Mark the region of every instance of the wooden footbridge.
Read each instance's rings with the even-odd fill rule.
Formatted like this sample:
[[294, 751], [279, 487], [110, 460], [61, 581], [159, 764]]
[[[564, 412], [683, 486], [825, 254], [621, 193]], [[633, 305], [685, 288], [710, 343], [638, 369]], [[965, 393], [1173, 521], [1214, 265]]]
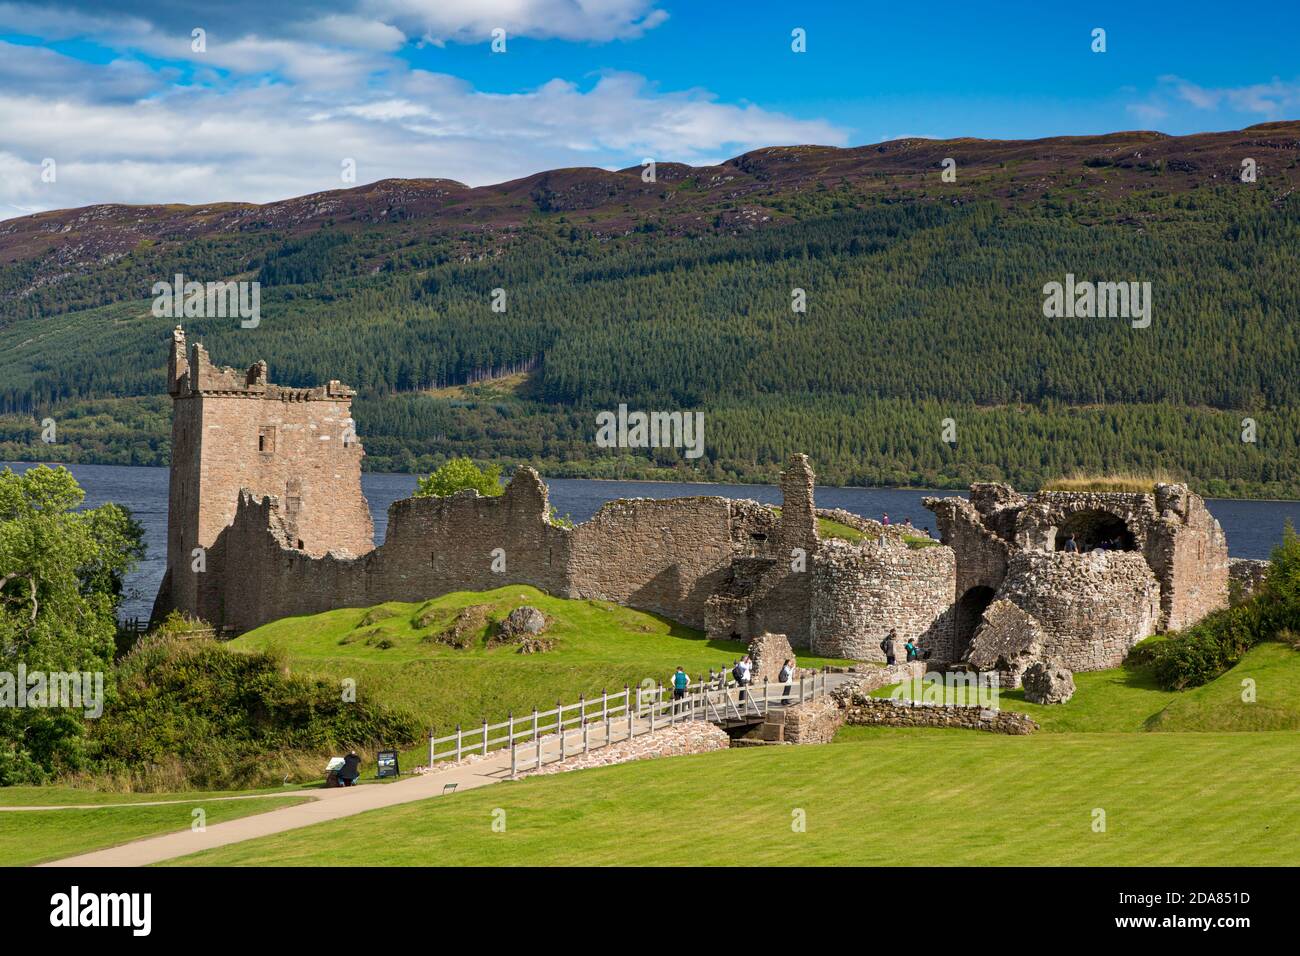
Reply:
[[454, 734], [429, 737], [429, 768], [434, 770], [439, 762], [486, 757], [495, 752], [510, 751], [510, 777], [612, 744], [625, 741], [686, 721], [707, 721], [728, 730], [760, 724], [787, 707], [823, 696], [843, 678], [822, 672], [804, 673], [786, 684], [768, 680], [741, 686], [725, 673], [688, 685], [682, 697], [675, 699], [670, 688], [648, 682], [638, 689], [625, 685], [624, 690], [566, 704], [557, 701], [557, 707], [494, 723], [488, 721], [467, 730], [458, 725]]

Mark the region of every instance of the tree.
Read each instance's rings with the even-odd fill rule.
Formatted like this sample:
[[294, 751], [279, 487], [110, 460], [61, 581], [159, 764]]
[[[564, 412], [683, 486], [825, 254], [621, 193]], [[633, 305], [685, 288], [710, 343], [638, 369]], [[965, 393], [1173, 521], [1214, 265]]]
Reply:
[[466, 456], [449, 460], [429, 475], [419, 479], [414, 497], [445, 497], [463, 490], [474, 490], [486, 497], [502, 495], [503, 491], [500, 481], [501, 467], [494, 464], [481, 469]]
[[[7, 468], [0, 475], [0, 671], [8, 673], [8, 692], [14, 693], [20, 665], [26, 673], [110, 672], [115, 648], [116, 614], [124, 576], [143, 555], [142, 530], [123, 507], [113, 504], [77, 511], [85, 495], [67, 469], [38, 466], [20, 475]], [[47, 773], [79, 764], [84, 715], [81, 711], [0, 707], [0, 785], [24, 781], [39, 782]]]

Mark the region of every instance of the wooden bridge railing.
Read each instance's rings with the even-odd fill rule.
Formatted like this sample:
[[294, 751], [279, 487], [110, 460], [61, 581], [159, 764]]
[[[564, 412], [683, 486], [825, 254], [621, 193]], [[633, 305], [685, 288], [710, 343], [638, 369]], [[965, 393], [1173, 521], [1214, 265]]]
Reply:
[[521, 769], [535, 769], [591, 749], [594, 729], [597, 747], [622, 741], [686, 720], [703, 720], [719, 724], [752, 722], [767, 715], [773, 705], [780, 707], [804, 702], [827, 693], [825, 673], [805, 675], [786, 684], [768, 681], [742, 687], [724, 673], [690, 685], [682, 699], [674, 700], [670, 689], [661, 685], [633, 689], [626, 685], [622, 691], [566, 704], [557, 701], [556, 708], [519, 717], [510, 714], [505, 721], [491, 723], [487, 720], [467, 730], [458, 725], [454, 734], [429, 738], [429, 767], [441, 760], [458, 760], [471, 755], [485, 755], [498, 750], [510, 749], [512, 777]]

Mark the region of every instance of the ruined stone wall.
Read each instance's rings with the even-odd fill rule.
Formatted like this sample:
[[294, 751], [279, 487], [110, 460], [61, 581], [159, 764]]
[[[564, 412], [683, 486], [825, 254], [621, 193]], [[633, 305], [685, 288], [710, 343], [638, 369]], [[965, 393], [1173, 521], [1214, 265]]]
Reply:
[[282, 503], [247, 496], [213, 556], [217, 573], [210, 578], [222, 595], [206, 608], [214, 621], [242, 631], [290, 614], [308, 614], [343, 606], [367, 606], [389, 600], [420, 601], [456, 590], [487, 590], [513, 583], [530, 584], [557, 596], [606, 600], [661, 614], [695, 627], [703, 627], [705, 598], [727, 571], [732, 553], [727, 501], [720, 498], [615, 501], [604, 506], [592, 520], [571, 530], [549, 524], [546, 488], [534, 470], [521, 468], [500, 497], [484, 497], [469, 491], [442, 498], [413, 498], [394, 502], [389, 511], [388, 538], [384, 545], [358, 558], [334, 554], [316, 557], [296, 549], [284, 524]]
[[824, 542], [813, 566], [812, 583], [811, 650], [818, 655], [884, 662], [885, 656], [878, 644], [894, 628], [899, 641], [918, 640], [922, 650], [931, 650], [933, 661], [951, 660], [952, 648], [951, 615], [955, 595], [956, 563], [953, 550], [943, 546], [914, 549], [888, 542], [858, 546], [843, 541]]
[[532, 469], [520, 469], [499, 497], [484, 497], [470, 490], [445, 497], [419, 497], [396, 501], [390, 506], [387, 537], [367, 569], [368, 582], [367, 605], [386, 600], [419, 601], [457, 590], [486, 590], [512, 583], [530, 584], [554, 594], [565, 595], [573, 532], [550, 524], [546, 519], [549, 506], [545, 487]]
[[1228, 595], [1228, 551], [1226, 537], [1200, 497], [1190, 492], [1184, 484], [1156, 484], [1153, 494], [1127, 493], [1039, 492], [1023, 513], [1017, 526], [1017, 542], [1023, 547], [1053, 550], [1057, 543], [1058, 531], [1073, 515], [1095, 511], [1120, 518], [1161, 586], [1161, 629], [1178, 629], [1188, 626], [1215, 609], [1226, 606]]
[[1249, 599], [1262, 587], [1270, 565], [1270, 561], [1253, 559], [1230, 559], [1229, 566], [1230, 588], [1235, 602], [1239, 603]]
[[1039, 729], [1037, 723], [1024, 714], [1010, 711], [993, 711], [974, 706], [938, 705], [884, 698], [872, 698], [855, 695], [844, 711], [844, 723], [850, 726], [929, 727], [970, 729], [1014, 735], [1028, 735]]
[[785, 708], [783, 716], [784, 725], [783, 741], [791, 744], [818, 744], [831, 742], [844, 722], [844, 714], [829, 694]]
[[942, 544], [951, 548], [957, 556], [955, 575], [955, 594], [960, 595], [976, 587], [987, 587], [996, 591], [1006, 574], [1007, 564], [1013, 548], [1012, 543], [984, 525], [982, 515], [973, 503], [964, 499], [926, 497], [923, 501], [924, 506], [934, 512]]
[[279, 502], [272, 498], [242, 496], [234, 522], [220, 536], [209, 553], [208, 573], [198, 576], [206, 586], [202, 617], [214, 624], [240, 632], [283, 617], [310, 614], [339, 607], [362, 607], [370, 605], [370, 568], [377, 552], [358, 557], [325, 556], [316, 558], [294, 547], [284, 529]]
[[1042, 628], [1042, 657], [1057, 658], [1071, 671], [1087, 671], [1119, 666], [1135, 644], [1156, 632], [1160, 618], [1160, 586], [1140, 553], [1128, 552], [1089, 553], [1085, 554], [1028, 551], [1019, 553], [1012, 559], [1006, 581], [998, 594], [1035, 618]]
[[553, 589], [568, 596], [598, 598], [665, 615], [699, 629], [705, 626], [705, 604], [711, 592], [720, 585], [727, 573], [732, 555], [729, 502], [716, 496], [659, 500], [623, 500], [607, 503], [594, 517], [571, 531], [572, 545], [563, 580]]

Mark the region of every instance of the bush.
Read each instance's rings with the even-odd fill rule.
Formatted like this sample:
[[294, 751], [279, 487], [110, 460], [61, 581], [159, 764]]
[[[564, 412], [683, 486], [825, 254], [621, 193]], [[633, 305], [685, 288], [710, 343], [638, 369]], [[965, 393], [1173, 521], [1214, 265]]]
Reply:
[[1178, 690], [1201, 685], [1215, 678], [1236, 663], [1247, 650], [1261, 640], [1261, 623], [1259, 609], [1255, 602], [1215, 611], [1194, 625], [1163, 640], [1144, 645], [1136, 650], [1130, 659], [1135, 663], [1151, 666], [1157, 683], [1166, 690]]
[[1160, 686], [1169, 690], [1179, 690], [1200, 685], [1212, 680], [1237, 663], [1247, 650], [1262, 641], [1275, 640], [1294, 641], [1293, 635], [1300, 630], [1300, 540], [1289, 521], [1284, 529], [1283, 541], [1272, 553], [1270, 567], [1262, 587], [1255, 596], [1241, 603], [1212, 613], [1189, 628], [1136, 650], [1130, 658], [1134, 663], [1150, 665]]
[[[327, 754], [370, 746], [400, 746], [414, 742], [421, 729], [416, 717], [371, 703], [344, 701], [338, 684], [289, 673], [282, 660], [273, 653], [239, 654], [210, 639], [180, 640], [160, 634], [141, 641], [118, 668], [118, 699], [93, 726], [96, 772], [148, 778], [153, 767], [176, 765], [171, 781], [193, 787], [230, 788], [254, 783], [253, 769], [268, 758], [279, 765], [296, 754]], [[322, 761], [309, 762], [318, 770]]]
[[467, 456], [450, 460], [429, 475], [419, 479], [414, 497], [440, 496], [445, 497], [463, 490], [474, 490], [484, 496], [499, 496], [504, 492], [500, 482], [500, 465], [493, 465], [480, 469]]

